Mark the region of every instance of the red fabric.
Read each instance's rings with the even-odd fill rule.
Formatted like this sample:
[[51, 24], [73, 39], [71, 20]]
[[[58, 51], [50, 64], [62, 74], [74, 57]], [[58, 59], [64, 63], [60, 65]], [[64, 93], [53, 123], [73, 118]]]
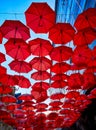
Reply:
[[75, 26], [77, 30], [81, 30], [88, 27], [95, 28], [96, 28], [96, 22], [93, 21], [96, 21], [96, 8], [88, 8], [88, 9], [83, 12], [84, 13], [79, 14], [76, 20], [75, 21], [74, 26]]
[[16, 99], [21, 100], [28, 101], [33, 99], [32, 95], [28, 94], [23, 94], [17, 97], [19, 98]]
[[6, 39], [15, 38], [20, 38], [24, 40], [28, 40], [26, 39], [30, 38], [30, 33], [28, 27], [24, 25], [24, 24], [17, 20], [5, 20], [5, 21], [1, 26], [1, 30], [3, 37], [8, 38]]
[[6, 61], [5, 55], [4, 54], [0, 52], [0, 64], [5, 61]]
[[49, 54], [53, 47], [52, 47], [51, 43], [47, 40], [41, 39], [42, 38], [39, 38], [29, 41], [30, 49], [32, 54], [38, 56], [44, 56], [49, 55]]
[[46, 71], [44, 70], [50, 69], [51, 65], [52, 65], [51, 60], [47, 59], [49, 58], [41, 57], [37, 57], [33, 58], [30, 62], [30, 64], [33, 66], [31, 67], [37, 70]]
[[67, 82], [62, 80], [57, 80], [59, 81], [54, 81], [53, 84], [52, 82], [50, 87], [55, 88], [63, 88], [67, 86]]
[[2, 102], [9, 103], [13, 103], [14, 101], [14, 104], [17, 100], [14, 96], [10, 95], [5, 95], [7, 96], [2, 96], [1, 99]]
[[69, 76], [65, 74], [54, 74], [56, 75], [52, 76], [51, 80], [57, 81], [60, 80], [66, 80]]
[[76, 33], [74, 37], [74, 44], [80, 46], [82, 45], [86, 45], [91, 44], [95, 39], [96, 41], [96, 31], [90, 28], [86, 28], [86, 29], [81, 30]]
[[58, 23], [54, 25], [49, 31], [49, 39], [51, 39], [53, 43], [54, 42], [56, 44], [65, 44], [71, 41], [71, 39], [72, 41], [75, 33], [75, 32], [74, 28], [68, 23]]
[[32, 70], [31, 64], [27, 63], [28, 62], [15, 60], [10, 63], [9, 64], [10, 68], [15, 71], [19, 73], [27, 73]]
[[36, 3], [34, 1], [26, 11], [25, 13], [27, 25], [36, 33], [47, 33], [52, 26], [54, 25], [55, 21], [55, 12], [47, 5], [49, 4], [42, 2], [44, 3]]
[[33, 72], [35, 73], [31, 74], [31, 78], [35, 79], [36, 80], [46, 80], [50, 78], [50, 74], [48, 72], [44, 71], [36, 71], [38, 72]]
[[72, 56], [73, 52], [72, 53], [72, 48], [65, 46], [61, 46], [53, 48], [50, 55], [51, 59], [57, 61], [61, 62], [65, 60], [67, 60]]
[[22, 39], [18, 39], [12, 38], [14, 39], [9, 39], [6, 43], [5, 45], [4, 43], [5, 49], [7, 54], [13, 58], [19, 60], [24, 60], [29, 56], [31, 55], [30, 49], [28, 44]]

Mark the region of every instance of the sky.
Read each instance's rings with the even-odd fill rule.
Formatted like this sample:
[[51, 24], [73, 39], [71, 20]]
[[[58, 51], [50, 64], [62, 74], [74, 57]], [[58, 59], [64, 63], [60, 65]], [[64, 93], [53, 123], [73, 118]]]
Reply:
[[[0, 3], [0, 25], [2, 25], [5, 20], [19, 20], [25, 24], [26, 24], [25, 16], [24, 12], [28, 9], [32, 2], [47, 2], [50, 7], [54, 10], [55, 6], [55, 0], [13, 0], [15, 1], [11, 0], [1, 0]], [[10, 70], [9, 66], [7, 65], [13, 60], [10, 56], [6, 55], [6, 57], [7, 61], [1, 64], [6, 67], [7, 67], [7, 73], [10, 74], [14, 75], [14, 73], [14, 71]], [[31, 35], [31, 39], [34, 39], [38, 37], [46, 39], [48, 39], [48, 34], [44, 34], [40, 35], [41, 34], [35, 34], [31, 29], [30, 31]], [[6, 52], [4, 48], [4, 44], [5, 44], [7, 40], [4, 37], [3, 40], [3, 44], [0, 44], [0, 52], [4, 52], [2, 53], [6, 54]], [[30, 88], [28, 89], [23, 89], [19, 88], [19, 90], [15, 92], [18, 93], [18, 92], [25, 93], [30, 93]], [[24, 75], [25, 77], [30, 78], [30, 75], [32, 72], [29, 73]], [[34, 82], [33, 79], [31, 82], [35, 83]], [[29, 59], [26, 60], [30, 60], [30, 56]], [[15, 73], [15, 74], [19, 74], [17, 73]]]

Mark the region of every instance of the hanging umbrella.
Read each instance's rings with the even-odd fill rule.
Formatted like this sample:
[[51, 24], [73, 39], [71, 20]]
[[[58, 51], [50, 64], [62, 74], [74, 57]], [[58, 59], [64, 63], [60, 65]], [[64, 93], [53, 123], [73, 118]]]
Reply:
[[38, 39], [34, 39], [30, 41], [29, 40], [30, 49], [32, 54], [38, 56], [45, 56], [49, 54], [53, 47], [52, 47], [51, 43], [47, 40], [42, 39], [40, 38], [36, 38]]
[[65, 97], [66, 96], [62, 93], [54, 93], [56, 94], [52, 94], [50, 97], [50, 99], [56, 100], [57, 98], [59, 100]]
[[54, 112], [52, 112], [47, 115], [47, 120], [54, 120], [58, 117], [58, 113]]
[[59, 101], [53, 101], [49, 103], [49, 106], [53, 106], [54, 107], [63, 105], [63, 102]]
[[52, 76], [51, 80], [57, 81], [60, 80], [67, 80], [68, 76], [69, 75], [63, 74], [56, 74]]
[[15, 60], [10, 63], [9, 64], [10, 68], [15, 71], [19, 73], [27, 73], [32, 70], [32, 68], [30, 64], [24, 61], [21, 61]]
[[74, 37], [74, 44], [79, 46], [80, 45], [86, 45], [91, 44], [95, 39], [96, 41], [96, 31], [94, 29], [90, 28], [86, 28], [86, 29], [81, 30], [76, 33]]
[[67, 82], [62, 80], [60, 80], [52, 82], [50, 87], [55, 88], [63, 88], [67, 86]]
[[91, 50], [86, 46], [77, 46], [74, 51], [72, 58], [72, 62], [78, 66], [86, 66], [90, 60], [92, 56]]
[[[76, 91], [70, 91], [64, 96], [67, 98], [72, 100], [73, 99], [77, 99], [80, 95], [80, 93]], [[68, 103], [68, 102], [67, 101], [67, 103]], [[72, 103], [72, 102], [71, 101], [71, 103]], [[73, 101], [73, 103], [74, 103], [74, 102]]]
[[30, 38], [30, 33], [28, 27], [24, 25], [24, 24], [17, 20], [5, 20], [5, 21], [1, 26], [1, 31], [3, 36], [8, 39], [11, 38], [20, 38], [24, 40], [28, 40], [26, 39]]
[[5, 61], [6, 61], [5, 55], [4, 54], [0, 52], [0, 64]]
[[40, 90], [44, 89], [42, 90], [46, 90], [50, 88], [50, 85], [46, 82], [40, 81], [42, 82], [37, 82], [32, 85], [32, 89], [37, 91], [37, 90], [41, 89]]
[[46, 80], [50, 78], [50, 74], [46, 71], [36, 71], [38, 72], [33, 72], [35, 73], [31, 74], [31, 78], [35, 79], [36, 80]]
[[93, 73], [84, 73], [83, 76], [83, 80], [84, 78], [83, 83], [81, 88], [83, 89], [87, 89], [92, 88], [95, 86], [96, 82], [95, 77]]
[[68, 79], [68, 84], [69, 90], [70, 88], [73, 89], [81, 89], [81, 87], [83, 83], [83, 76], [81, 74], [77, 73], [73, 74], [71, 74]]
[[49, 111], [59, 111], [61, 108], [57, 106], [55, 107], [51, 107], [50, 106]]
[[22, 39], [10, 38], [12, 39], [10, 39], [4, 44], [5, 48], [7, 54], [13, 58], [19, 60], [25, 60], [27, 57], [31, 55], [30, 49], [28, 44]]
[[14, 111], [14, 110], [19, 108], [20, 106], [21, 105], [14, 103], [10, 103], [12, 104], [8, 104], [6, 107], [6, 109], [10, 111]]
[[96, 89], [95, 87], [92, 91], [91, 89], [91, 94], [95, 96], [96, 96]]
[[49, 31], [49, 39], [51, 39], [53, 43], [54, 42], [56, 44], [65, 44], [71, 41], [71, 39], [72, 41], [75, 33], [75, 32], [74, 28], [68, 23], [56, 23]]
[[96, 28], [96, 21], [95, 23], [96, 19], [96, 8], [88, 8], [88, 9], [83, 12], [84, 13], [79, 14], [74, 24], [74, 26], [75, 26], [77, 30], [81, 30], [88, 27], [95, 28]]
[[50, 54], [51, 59], [57, 61], [61, 62], [65, 60], [67, 60], [72, 56], [73, 52], [72, 53], [72, 48], [65, 46], [61, 46], [53, 48]]
[[47, 33], [52, 26], [54, 25], [55, 21], [55, 12], [50, 8], [48, 4], [43, 2], [44, 3], [36, 3], [34, 1], [26, 11], [25, 13], [27, 25], [36, 33]]
[[51, 71], [58, 74], [61, 74], [68, 71], [69, 69], [70, 71], [70, 65], [64, 62], [60, 62], [62, 63], [57, 63], [51, 67]]
[[[0, 82], [5, 85], [13, 86], [19, 83], [18, 82], [18, 81], [15, 77], [15, 76], [10, 75], [6, 74], [2, 74], [0, 77]], [[6, 82], [5, 83], [5, 81], [6, 81]]]
[[30, 81], [28, 81], [30, 80], [23, 76], [18, 75], [20, 76], [16, 75], [15, 74], [16, 79], [17, 77], [18, 83], [17, 85], [22, 88], [29, 88], [31, 85]]
[[5, 95], [1, 97], [1, 101], [7, 103], [13, 103], [14, 101], [14, 104], [17, 100], [14, 96], [10, 95]]
[[35, 106], [37, 109], [46, 108], [49, 106], [45, 103], [40, 103]]
[[19, 98], [16, 99], [21, 100], [28, 101], [33, 99], [32, 95], [28, 94], [23, 94], [17, 97]]
[[49, 58], [41, 57], [37, 57], [33, 58], [30, 62], [30, 64], [33, 66], [31, 67], [37, 70], [45, 71], [50, 68], [52, 64], [51, 60], [47, 59]]
[[13, 92], [13, 89], [9, 86], [5, 85], [1, 85], [0, 88], [0, 94], [9, 94]]

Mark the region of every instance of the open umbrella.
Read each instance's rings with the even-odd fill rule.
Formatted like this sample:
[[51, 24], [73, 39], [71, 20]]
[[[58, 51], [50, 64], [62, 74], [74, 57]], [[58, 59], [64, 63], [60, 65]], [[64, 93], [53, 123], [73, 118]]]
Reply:
[[44, 71], [50, 68], [52, 64], [51, 61], [52, 60], [47, 59], [49, 58], [41, 57], [37, 57], [33, 58], [30, 62], [31, 66], [32, 64], [32, 68], [35, 68], [33, 69]]
[[10, 63], [9, 64], [10, 68], [15, 71], [19, 73], [27, 73], [32, 70], [32, 68], [30, 64], [24, 61], [21, 61], [15, 60]]
[[57, 98], [59, 100], [65, 97], [66, 96], [62, 93], [54, 93], [56, 94], [52, 94], [50, 97], [50, 99], [56, 100]]
[[79, 46], [80, 45], [86, 45], [91, 44], [95, 39], [96, 41], [96, 30], [95, 30], [91, 28], [88, 28], [81, 30], [76, 33], [74, 37], [74, 44]]
[[28, 101], [33, 99], [33, 98], [31, 94], [23, 94], [17, 97], [19, 98], [16, 99], [21, 100]]
[[5, 55], [4, 54], [0, 52], [0, 64], [5, 61], [6, 61]]
[[56, 44], [65, 44], [71, 41], [71, 39], [72, 41], [75, 33], [75, 32], [74, 28], [68, 23], [57, 23], [50, 29], [49, 34], [49, 39], [50, 39]]
[[5, 67], [1, 66], [0, 67], [0, 75], [5, 74], [6, 74], [7, 71]]
[[73, 52], [72, 53], [72, 48], [65, 46], [61, 46], [53, 48], [50, 54], [51, 59], [57, 61], [61, 62], [65, 60], [67, 60], [72, 56]]
[[5, 20], [5, 21], [1, 26], [1, 31], [3, 36], [8, 39], [11, 38], [20, 38], [24, 40], [28, 40], [26, 39], [30, 38], [30, 33], [28, 27], [24, 25], [24, 24], [17, 20]]
[[28, 78], [27, 78], [23, 76], [19, 76], [21, 75], [17, 76], [19, 75], [15, 75], [16, 79], [17, 77], [18, 83], [17, 85], [22, 88], [28, 88], [32, 85], [31, 84]]
[[63, 88], [67, 86], [67, 82], [62, 80], [60, 80], [52, 82], [50, 87], [55, 88]]
[[25, 60], [27, 57], [31, 55], [30, 49], [28, 44], [22, 39], [10, 38], [12, 39], [10, 39], [4, 44], [6, 52], [8, 55], [15, 59], [21, 60]]
[[81, 30], [88, 27], [95, 28], [96, 28], [96, 21], [95, 23], [96, 19], [96, 8], [88, 8], [88, 9], [83, 12], [84, 13], [79, 14], [74, 24], [74, 26], [75, 26], [77, 30]]
[[51, 71], [58, 74], [61, 74], [68, 71], [69, 69], [70, 71], [70, 65], [64, 62], [60, 62], [62, 63], [57, 63], [51, 67]]
[[13, 92], [13, 89], [9, 86], [5, 85], [1, 85], [0, 88], [0, 94], [9, 94]]
[[32, 54], [38, 56], [45, 56], [49, 54], [53, 47], [52, 47], [51, 43], [47, 40], [41, 39], [42, 38], [37, 38], [35, 39], [34, 39], [30, 41], [29, 40], [30, 49]]
[[43, 2], [44, 3], [36, 3], [34, 1], [26, 11], [25, 13], [27, 25], [36, 33], [47, 33], [52, 26], [54, 25], [55, 21], [55, 12], [50, 8], [48, 4]]
[[7, 103], [15, 103], [17, 100], [14, 96], [10, 95], [5, 95], [1, 97], [1, 101]]
[[36, 80], [46, 80], [50, 78], [50, 74], [46, 71], [36, 71], [38, 72], [33, 72], [35, 73], [31, 74], [31, 78], [35, 79]]
[[77, 65], [78, 66], [86, 66], [90, 60], [92, 56], [91, 50], [87, 47], [89, 46], [77, 46], [74, 51], [73, 56], [72, 54], [72, 59], [73, 63]]

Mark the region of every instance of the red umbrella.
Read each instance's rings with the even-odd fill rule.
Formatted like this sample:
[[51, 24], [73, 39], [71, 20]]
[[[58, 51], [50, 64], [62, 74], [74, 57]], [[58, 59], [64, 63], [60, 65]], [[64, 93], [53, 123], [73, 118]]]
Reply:
[[96, 96], [96, 88], [94, 88], [91, 92], [92, 95]]
[[96, 28], [96, 21], [95, 23], [96, 19], [96, 8], [88, 8], [88, 9], [84, 11], [84, 12], [79, 15], [78, 16], [74, 24], [74, 26], [75, 26], [77, 30], [81, 30], [88, 27]]
[[34, 39], [30, 41], [29, 40], [30, 49], [32, 54], [38, 56], [45, 56], [49, 54], [53, 47], [52, 47], [51, 43], [47, 40], [42, 39], [40, 38], [36, 38], [38, 39]]
[[59, 100], [65, 97], [66, 96], [62, 93], [57, 93], [53, 94], [49, 97], [54, 100], [58, 99]]
[[[18, 80], [15, 78], [16, 77], [11, 75], [5, 74], [4, 74], [0, 76], [0, 81], [1, 83], [6, 85], [13, 86], [17, 84], [18, 84]], [[5, 81], [6, 81], [6, 82], [5, 83]]]
[[0, 52], [0, 64], [5, 61], [6, 61], [5, 56], [4, 54]]
[[63, 102], [57, 101], [53, 101], [49, 103], [49, 105], [54, 107], [59, 106], [60, 106], [64, 103]]
[[31, 73], [31, 78], [35, 79], [36, 80], [46, 80], [50, 78], [50, 74], [48, 72], [44, 71], [40, 71], [36, 72], [35, 71], [32, 75]]
[[33, 58], [30, 62], [30, 64], [32, 65], [32, 69], [33, 67], [34, 69], [44, 71], [50, 68], [52, 64], [50, 60], [48, 58], [42, 57], [37, 57]]
[[49, 34], [49, 38], [56, 44], [65, 44], [71, 41], [71, 39], [72, 41], [75, 33], [75, 32], [74, 28], [68, 23], [58, 23], [56, 24], [50, 29]]
[[28, 62], [15, 60], [13, 61], [9, 64], [9, 65], [11, 69], [19, 73], [27, 73], [32, 70], [31, 64], [27, 63]]
[[54, 81], [53, 84], [52, 82], [50, 87], [55, 88], [63, 88], [67, 86], [67, 82], [62, 80], [57, 80], [59, 81]]
[[78, 73], [74, 73], [76, 74], [71, 74], [68, 79], [68, 84], [69, 90], [70, 88], [73, 89], [80, 89], [83, 83], [83, 76], [80, 74]]
[[10, 103], [12, 104], [9, 104], [6, 106], [7, 110], [12, 111], [13, 111], [18, 108], [20, 107], [20, 105], [15, 103]]
[[21, 100], [28, 101], [33, 99], [32, 95], [28, 94], [23, 94], [17, 97], [19, 98], [16, 99]]
[[13, 92], [13, 89], [9, 86], [5, 85], [1, 85], [0, 88], [0, 94], [9, 94]]
[[14, 104], [17, 100], [14, 96], [10, 95], [6, 95], [1, 97], [1, 101], [7, 103], [13, 103], [14, 101]]
[[69, 76], [65, 74], [54, 74], [56, 75], [52, 76], [51, 80], [57, 81], [60, 80], [67, 80], [67, 79]]
[[74, 51], [72, 58], [73, 63], [77, 65], [78, 66], [86, 66], [90, 60], [92, 56], [91, 50], [86, 46], [77, 46]]
[[7, 44], [4, 44], [6, 51], [6, 53], [10, 56], [15, 59], [21, 60], [25, 60], [27, 57], [31, 55], [30, 48], [29, 50], [29, 45], [22, 39], [18, 39], [13, 38], [9, 39], [6, 43]]
[[84, 89], [86, 89], [93, 88], [96, 83], [95, 77], [93, 73], [85, 73], [84, 72], [83, 77], [84, 80], [81, 88]]
[[[31, 100], [27, 101], [23, 101], [21, 104], [21, 106], [31, 106], [35, 103]], [[27, 97], [23, 95], [23, 99], [26, 100], [25, 98]], [[31, 94], [31, 96], [32, 96], [32, 95]], [[21, 95], [21, 97], [22, 97], [22, 96]]]
[[31, 85], [30, 81], [28, 80], [30, 79], [25, 78], [27, 77], [21, 76], [15, 75], [15, 76], [18, 80], [18, 84], [17, 85], [22, 88], [29, 88]]
[[[74, 99], [77, 99], [80, 95], [80, 93], [76, 91], [72, 91], [68, 92], [65, 96], [67, 98], [72, 99], [70, 100]], [[73, 101], [73, 103], [74, 103], [74, 102]]]
[[72, 56], [73, 52], [72, 53], [72, 48], [65, 46], [61, 46], [53, 48], [50, 54], [51, 59], [57, 61], [61, 62], [65, 60], [67, 60]]
[[8, 39], [11, 38], [22, 38], [24, 40], [28, 40], [26, 39], [30, 38], [30, 33], [28, 27], [24, 25], [24, 24], [17, 20], [18, 21], [14, 20], [6, 20], [1, 26], [1, 31], [4, 37]]
[[86, 29], [81, 30], [76, 33], [74, 37], [74, 44], [77, 45], [87, 45], [92, 43], [96, 38], [96, 31], [95, 30], [90, 28], [86, 28]]
[[51, 71], [58, 74], [61, 74], [68, 71], [69, 69], [70, 71], [70, 65], [64, 62], [60, 62], [62, 63], [57, 63], [51, 67]]
[[92, 57], [95, 61], [96, 57], [96, 46], [95, 46], [92, 51]]
[[46, 90], [50, 88], [50, 85], [48, 83], [44, 82], [40, 81], [42, 82], [36, 82], [36, 83], [32, 85], [32, 89], [38, 91], [39, 90], [43, 90], [41, 89]]
[[57, 106], [55, 107], [50, 107], [49, 110], [52, 111], [57, 111], [61, 109], [61, 108]]
[[48, 120], [54, 120], [58, 117], [58, 113], [54, 112], [52, 112], [48, 114], [47, 117]]
[[34, 1], [26, 11], [25, 13], [27, 25], [36, 33], [47, 33], [52, 26], [54, 25], [55, 21], [55, 12], [50, 8], [48, 4], [43, 2], [44, 3], [36, 3]]
[[44, 103], [40, 103], [35, 106], [37, 109], [47, 108], [48, 106], [48, 105]]

